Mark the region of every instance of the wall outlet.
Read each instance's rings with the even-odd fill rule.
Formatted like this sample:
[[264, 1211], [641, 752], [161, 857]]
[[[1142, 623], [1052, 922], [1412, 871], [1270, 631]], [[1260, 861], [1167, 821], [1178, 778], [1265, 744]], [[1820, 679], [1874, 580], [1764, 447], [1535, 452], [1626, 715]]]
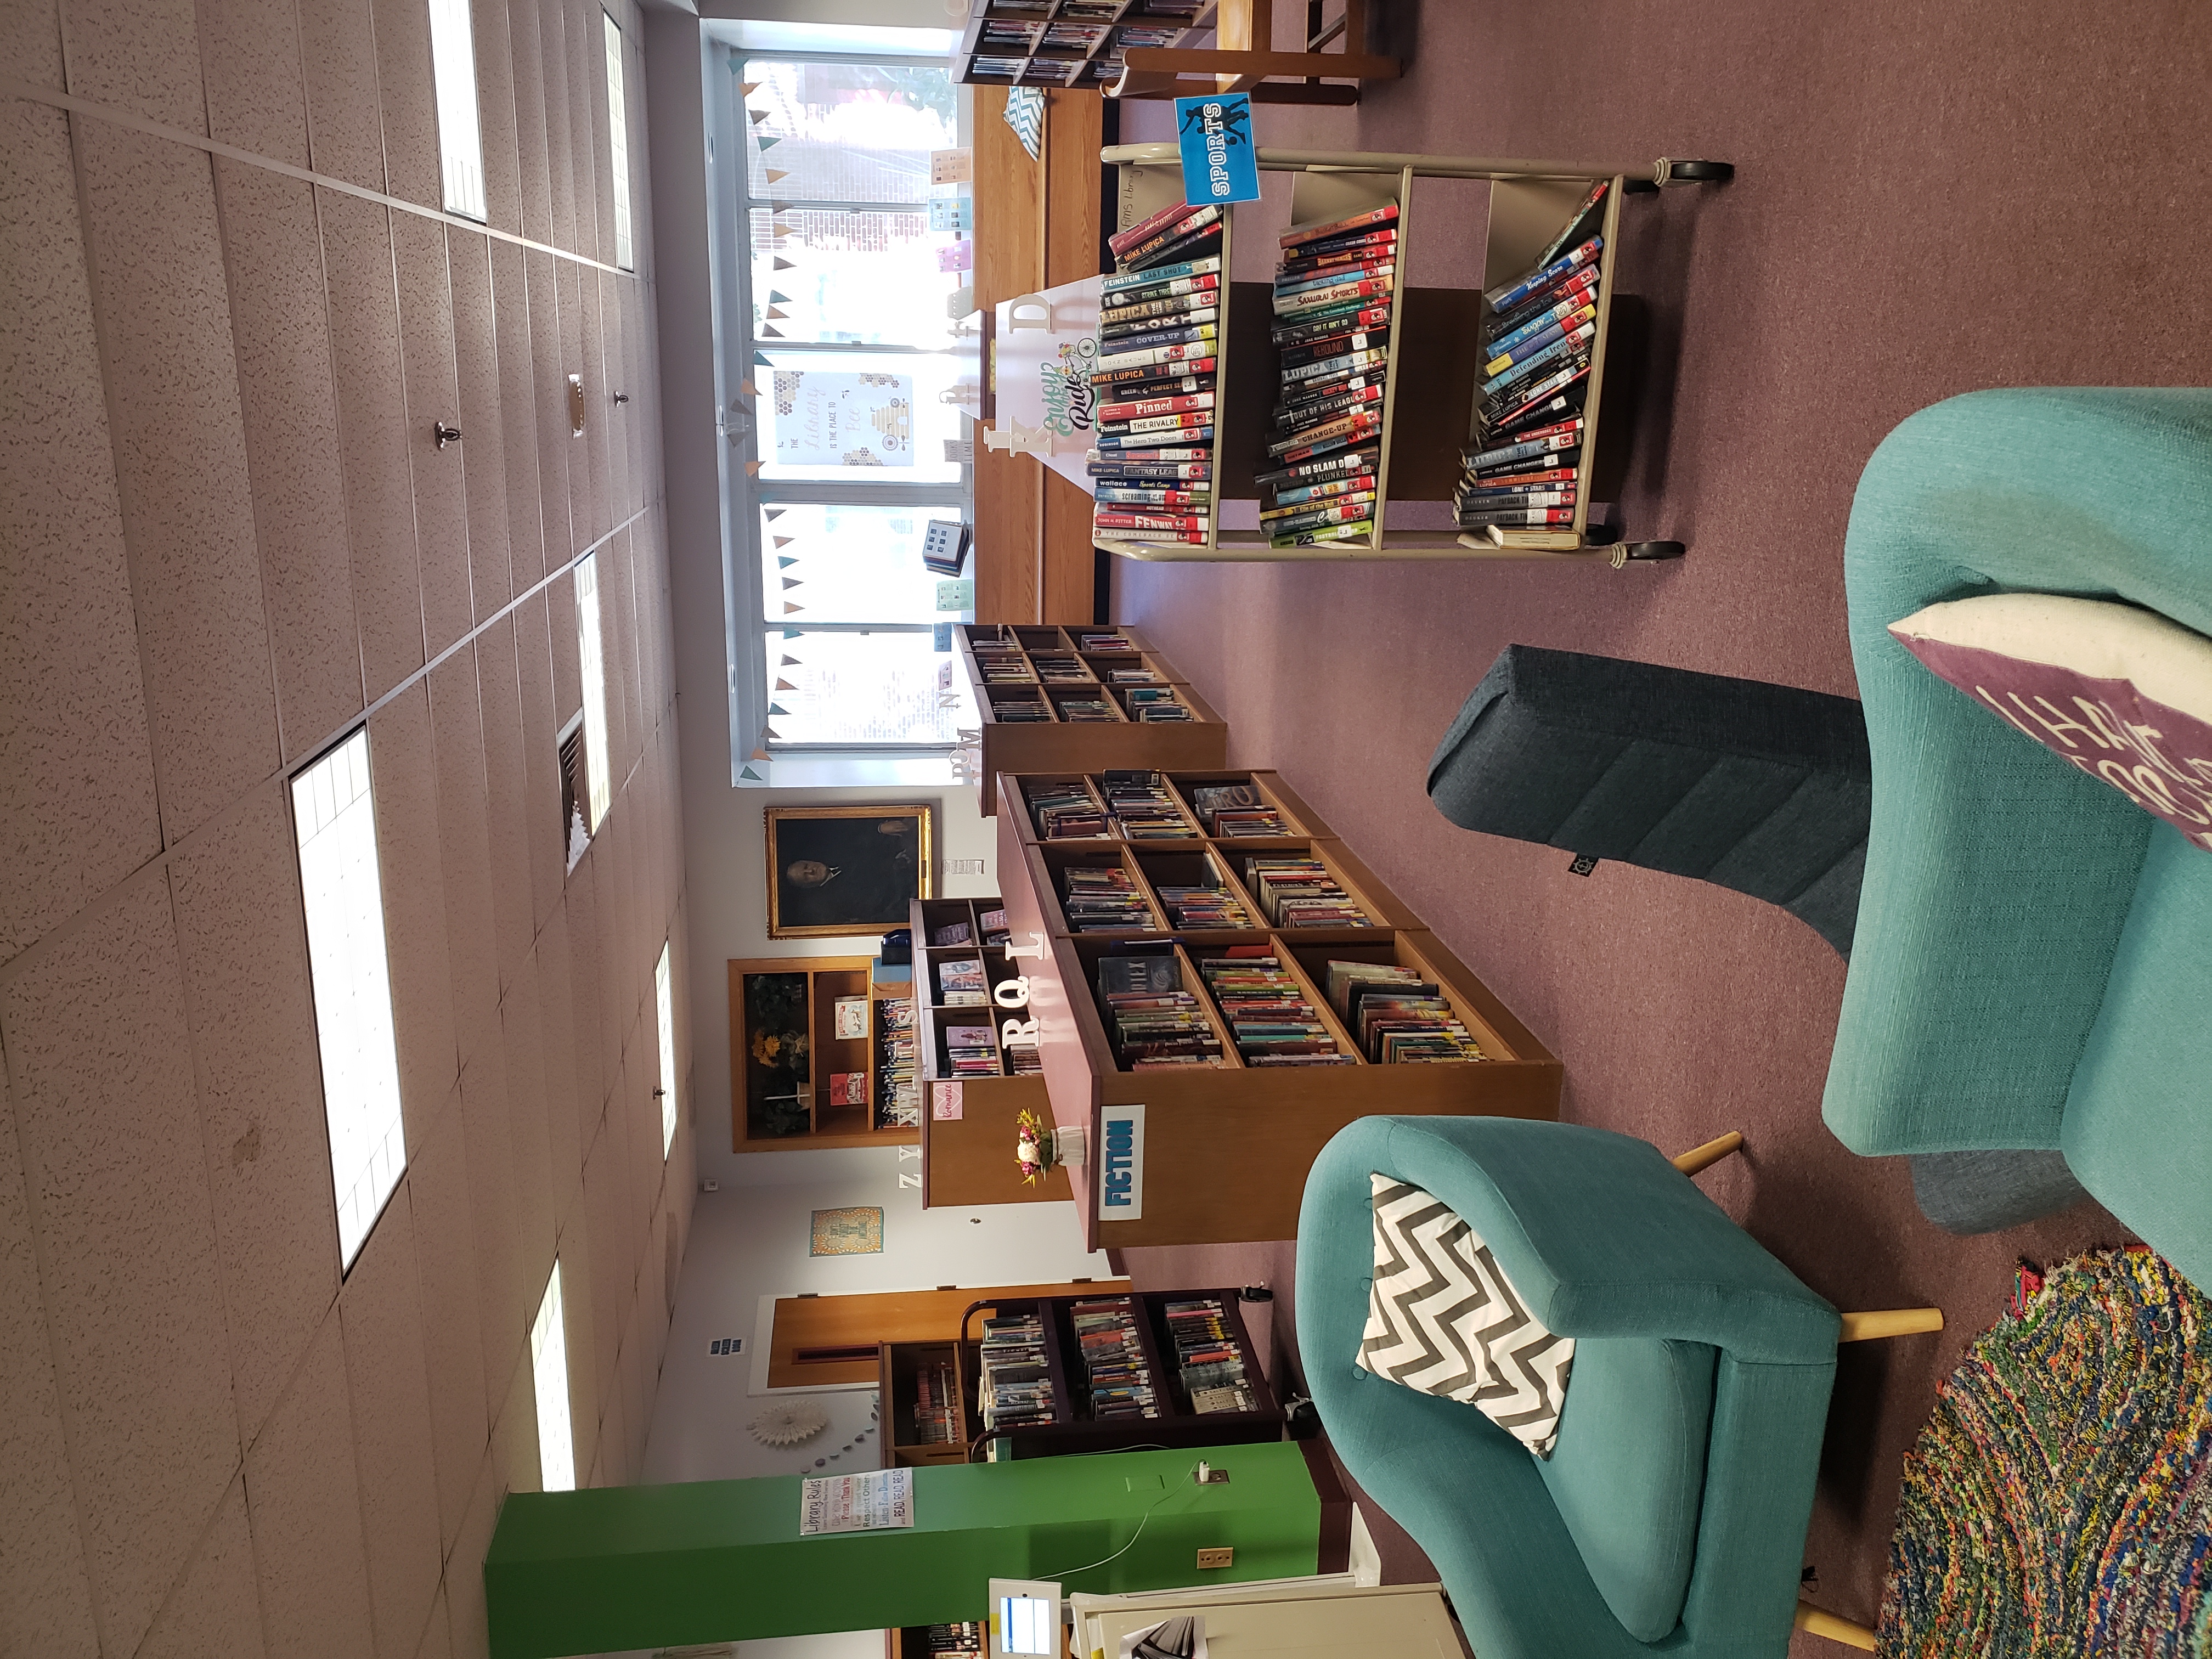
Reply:
[[1196, 1565], [1200, 1570], [1215, 1570], [1227, 1568], [1233, 1565], [1234, 1549], [1231, 1547], [1200, 1548], [1196, 1553]]

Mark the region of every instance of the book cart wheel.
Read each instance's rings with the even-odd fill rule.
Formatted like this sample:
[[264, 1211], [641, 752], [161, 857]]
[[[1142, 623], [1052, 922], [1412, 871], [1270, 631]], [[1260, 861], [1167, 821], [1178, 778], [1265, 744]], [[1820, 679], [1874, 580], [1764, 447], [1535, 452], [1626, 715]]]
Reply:
[[1655, 540], [1626, 544], [1620, 550], [1625, 561], [1660, 561], [1677, 559], [1686, 556], [1686, 544], [1678, 541]]
[[1658, 182], [1662, 184], [1717, 182], [1724, 182], [1732, 179], [1734, 172], [1733, 164], [1705, 160], [1675, 161], [1662, 159]]

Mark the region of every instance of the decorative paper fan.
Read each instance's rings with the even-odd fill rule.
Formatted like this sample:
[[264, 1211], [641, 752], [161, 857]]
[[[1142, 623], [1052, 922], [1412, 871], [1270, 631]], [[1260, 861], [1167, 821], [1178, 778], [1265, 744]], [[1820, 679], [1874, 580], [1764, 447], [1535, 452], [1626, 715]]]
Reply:
[[779, 1447], [798, 1444], [812, 1437], [828, 1425], [827, 1413], [812, 1400], [799, 1400], [769, 1406], [753, 1419], [748, 1426], [756, 1439], [764, 1444]]

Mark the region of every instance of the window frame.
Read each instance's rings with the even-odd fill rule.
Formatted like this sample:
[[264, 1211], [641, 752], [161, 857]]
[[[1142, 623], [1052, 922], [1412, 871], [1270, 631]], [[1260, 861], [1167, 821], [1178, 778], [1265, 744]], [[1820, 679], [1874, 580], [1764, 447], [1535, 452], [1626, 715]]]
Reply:
[[[486, 172], [483, 161], [483, 114], [473, 34], [473, 9], [469, 0], [424, 0], [429, 27], [433, 100], [440, 151], [441, 201], [444, 211], [482, 223], [489, 223]], [[462, 182], [473, 185], [473, 198], [457, 201], [453, 168], [459, 132], [449, 128], [449, 117], [459, 112], [462, 88], [465, 88], [471, 139], [474, 147], [470, 177]], [[448, 63], [448, 52], [457, 47], [465, 54], [466, 63]]]
[[975, 478], [972, 463], [963, 463], [959, 479], [933, 483], [896, 479], [780, 481], [750, 476], [747, 464], [760, 461], [757, 426], [739, 388], [754, 375], [761, 353], [941, 357], [944, 349], [848, 342], [806, 342], [755, 337], [750, 225], [754, 210], [812, 209], [836, 212], [915, 212], [919, 204], [756, 198], [750, 192], [752, 151], [737, 70], [746, 60], [896, 68], [943, 67], [942, 56], [888, 51], [848, 52], [754, 48], [709, 37], [709, 276], [713, 292], [723, 515], [723, 593], [731, 775], [732, 787], [759, 786], [769, 780], [751, 762], [755, 751], [849, 768], [840, 781], [859, 784], [890, 781], [869, 771], [869, 760], [940, 762], [948, 782], [957, 738], [935, 743], [786, 743], [767, 739], [770, 648], [786, 632], [933, 633], [940, 623], [793, 623], [764, 615], [760, 510], [780, 504], [898, 505], [968, 519]]

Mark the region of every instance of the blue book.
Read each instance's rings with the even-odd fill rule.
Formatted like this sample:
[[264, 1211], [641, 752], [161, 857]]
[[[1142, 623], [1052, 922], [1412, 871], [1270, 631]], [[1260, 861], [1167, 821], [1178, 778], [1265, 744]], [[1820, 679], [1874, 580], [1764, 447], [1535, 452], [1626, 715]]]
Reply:
[[1544, 369], [1588, 347], [1595, 338], [1595, 322], [1583, 324], [1485, 382], [1481, 393], [1486, 399], [1492, 398], [1511, 386], [1539, 374]]
[[1510, 311], [1513, 307], [1596, 259], [1603, 246], [1602, 235], [1595, 237], [1524, 280], [1486, 295], [1494, 314]]
[[1177, 278], [1216, 273], [1221, 269], [1218, 255], [1206, 258], [1163, 267], [1106, 276], [1102, 280], [1102, 293], [1115, 293], [1128, 289], [1156, 285]]

